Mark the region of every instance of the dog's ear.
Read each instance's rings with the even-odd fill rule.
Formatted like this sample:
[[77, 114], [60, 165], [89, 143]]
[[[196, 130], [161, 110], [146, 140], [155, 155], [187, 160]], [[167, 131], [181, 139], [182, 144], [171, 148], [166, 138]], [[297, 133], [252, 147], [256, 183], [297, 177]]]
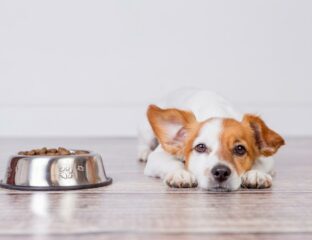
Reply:
[[182, 156], [185, 144], [186, 141], [190, 134], [191, 130], [195, 127], [194, 124], [197, 124], [196, 118], [192, 112], [184, 111], [172, 108], [168, 109], [162, 109], [154, 105], [150, 105], [147, 112], [147, 116], [151, 126], [158, 140], [164, 149], [165, 150], [170, 153], [177, 156]]
[[269, 128], [260, 117], [253, 115], [246, 114], [243, 118], [242, 122], [247, 128], [251, 129], [255, 142], [256, 146], [260, 152], [261, 155], [266, 156], [270, 156], [277, 152], [277, 151], [281, 146], [285, 144], [285, 142], [283, 138], [277, 133]]

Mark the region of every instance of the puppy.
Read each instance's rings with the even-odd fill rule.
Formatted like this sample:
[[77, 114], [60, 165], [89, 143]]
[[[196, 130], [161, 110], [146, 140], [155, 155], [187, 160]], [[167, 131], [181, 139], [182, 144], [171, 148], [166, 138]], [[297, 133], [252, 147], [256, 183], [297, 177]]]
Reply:
[[212, 92], [199, 90], [181, 90], [172, 94], [161, 103], [161, 107], [150, 105], [147, 111], [147, 117], [139, 129], [139, 146], [138, 151], [139, 159], [147, 162], [144, 172], [146, 176], [163, 178], [165, 183], [171, 187], [186, 188], [198, 186], [203, 189], [214, 191], [229, 191], [238, 190], [240, 186], [248, 188], [268, 188], [272, 185], [273, 161], [272, 157], [285, 142], [281, 136], [268, 127], [260, 117], [248, 114], [243, 115], [238, 112], [222, 97]]

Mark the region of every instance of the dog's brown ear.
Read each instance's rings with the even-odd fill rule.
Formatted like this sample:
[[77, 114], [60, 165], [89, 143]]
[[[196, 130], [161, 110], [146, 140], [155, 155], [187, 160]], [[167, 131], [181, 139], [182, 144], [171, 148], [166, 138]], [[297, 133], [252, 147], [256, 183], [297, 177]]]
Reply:
[[276, 153], [279, 148], [283, 145], [285, 144], [285, 142], [283, 138], [277, 133], [269, 128], [260, 117], [253, 115], [251, 115], [247, 114], [246, 116], [245, 114], [242, 123], [247, 127], [251, 129], [255, 140], [255, 143], [260, 152], [261, 155], [266, 156], [270, 156]]
[[197, 122], [195, 117], [192, 112], [184, 111], [173, 108], [167, 109], [162, 109], [154, 105], [150, 105], [147, 112], [147, 116], [155, 135], [162, 146], [166, 151], [174, 155], [181, 156], [183, 153], [185, 142], [191, 130]]

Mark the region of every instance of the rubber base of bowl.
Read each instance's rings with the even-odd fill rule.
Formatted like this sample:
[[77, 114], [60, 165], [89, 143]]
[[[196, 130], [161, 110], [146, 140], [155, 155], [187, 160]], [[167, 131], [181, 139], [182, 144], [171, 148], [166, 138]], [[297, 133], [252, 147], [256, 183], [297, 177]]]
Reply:
[[21, 186], [5, 184], [0, 181], [0, 187], [7, 189], [15, 190], [28, 191], [58, 191], [77, 190], [85, 189], [96, 188], [106, 186], [112, 184], [112, 178], [108, 178], [107, 181], [101, 183], [84, 185], [76, 186], [57, 186], [43, 187], [39, 187], [31, 186], [33, 187], [27, 186]]

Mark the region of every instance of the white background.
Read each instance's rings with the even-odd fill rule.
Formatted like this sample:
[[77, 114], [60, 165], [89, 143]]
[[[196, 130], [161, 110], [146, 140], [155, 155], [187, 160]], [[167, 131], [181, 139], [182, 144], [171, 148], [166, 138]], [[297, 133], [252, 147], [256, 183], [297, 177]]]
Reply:
[[287, 136], [304, 135], [312, 135], [312, 1], [289, 0], [271, 1], [221, 1], [167, 0], [147, 1], [63, 1], [23, 1], [1, 0], [0, 5], [0, 136], [134, 136], [136, 132], [136, 125], [146, 105], [171, 90], [186, 86], [194, 86], [216, 91], [227, 97], [242, 110], [261, 114], [271, 127]]

